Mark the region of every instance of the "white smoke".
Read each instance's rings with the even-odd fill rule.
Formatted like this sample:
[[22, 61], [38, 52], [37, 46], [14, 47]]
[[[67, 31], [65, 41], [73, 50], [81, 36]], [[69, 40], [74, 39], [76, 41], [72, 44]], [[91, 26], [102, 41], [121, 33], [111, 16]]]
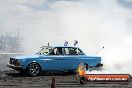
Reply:
[[[132, 51], [132, 40], [131, 42], [132, 37], [130, 32], [128, 28], [128, 24], [130, 27], [130, 20], [132, 16], [130, 16], [131, 12], [131, 11], [123, 7], [118, 1], [118, 0], [92, 0], [85, 0], [81, 2], [76, 2], [76, 4], [74, 7], [72, 2], [67, 4], [63, 2], [58, 3], [57, 2], [55, 6], [61, 6], [59, 4], [66, 6], [62, 8], [60, 12], [60, 20], [59, 27], [61, 35], [61, 39], [67, 39], [71, 42], [76, 39], [79, 41], [79, 47], [83, 48], [86, 52], [88, 54], [92, 54], [97, 53], [95, 52], [99, 50], [101, 51], [97, 54], [102, 57], [102, 62], [104, 65], [104, 71], [101, 73], [105, 72], [110, 73], [132, 73], [131, 67], [132, 61], [131, 55]], [[100, 50], [104, 45], [104, 50]], [[73, 5], [72, 6], [68, 6], [71, 5]]]
[[[0, 19], [1, 33], [12, 32], [13, 32], [17, 29], [20, 29], [21, 45], [24, 47], [22, 47], [25, 51], [26, 52], [30, 52], [34, 51], [38, 48], [43, 45], [45, 45], [49, 42], [52, 45], [63, 45], [63, 44], [65, 40], [69, 41], [69, 45], [73, 45], [74, 40], [78, 40], [79, 42], [78, 46], [84, 50], [88, 56], [90, 54], [95, 54], [99, 49], [98, 55], [102, 57], [102, 62], [104, 66], [105, 71], [110, 72], [115, 72], [115, 71], [123, 73], [132, 73], [131, 67], [132, 61], [131, 57], [132, 49], [131, 22], [132, 24], [131, 8], [125, 7], [121, 1], [128, 1], [126, 0], [71, 0], [73, 1], [67, 0], [53, 0], [55, 1], [49, 0], [12, 0], [14, 1], [6, 0], [1, 0], [0, 7]], [[104, 49], [101, 48], [104, 46]]]

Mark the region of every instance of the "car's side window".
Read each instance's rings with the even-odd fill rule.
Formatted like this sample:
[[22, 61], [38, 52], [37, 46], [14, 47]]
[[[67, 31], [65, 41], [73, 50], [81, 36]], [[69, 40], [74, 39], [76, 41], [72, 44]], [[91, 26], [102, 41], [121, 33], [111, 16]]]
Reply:
[[69, 55], [77, 55], [77, 48], [69, 48]]
[[78, 47], [77, 50], [77, 55], [84, 55], [84, 54]]
[[57, 47], [53, 49], [49, 54], [50, 55], [63, 55], [62, 48], [61, 47]]
[[64, 48], [63, 50], [65, 55], [81, 55], [82, 54], [81, 50], [80, 50], [77, 48], [71, 47], [67, 47], [69, 48]]
[[63, 51], [65, 55], [69, 55], [69, 51], [68, 48], [63, 48]]

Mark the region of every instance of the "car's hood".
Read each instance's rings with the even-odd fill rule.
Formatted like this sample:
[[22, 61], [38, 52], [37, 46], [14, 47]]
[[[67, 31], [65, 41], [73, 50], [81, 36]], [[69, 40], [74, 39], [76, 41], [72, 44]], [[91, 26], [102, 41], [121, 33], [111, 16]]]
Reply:
[[[36, 58], [40, 58], [42, 56], [37, 54], [35, 55], [28, 55], [16, 56], [12, 58], [21, 59], [28, 59], [33, 58], [31, 59]], [[44, 56], [44, 55], [43, 54], [43, 56]]]

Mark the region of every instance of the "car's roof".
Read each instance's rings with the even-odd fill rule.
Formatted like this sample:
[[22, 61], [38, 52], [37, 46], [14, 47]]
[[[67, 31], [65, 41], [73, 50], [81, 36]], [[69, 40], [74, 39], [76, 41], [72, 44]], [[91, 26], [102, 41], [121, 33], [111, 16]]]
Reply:
[[69, 47], [77, 48], [79, 47], [71, 46], [50, 46], [53, 47], [61, 47], [63, 48], [66, 47], [64, 48]]
[[77, 48], [79, 47], [71, 46], [42, 46], [41, 48], [47, 47], [51, 48], [49, 47], [58, 47], [65, 48], [70, 47]]
[[70, 48], [68, 47], [72, 48], [71, 47], [75, 48], [79, 48], [75, 46], [58, 46], [52, 45], [54, 46], [43, 46], [39, 48], [52, 48], [56, 47], [65, 48]]

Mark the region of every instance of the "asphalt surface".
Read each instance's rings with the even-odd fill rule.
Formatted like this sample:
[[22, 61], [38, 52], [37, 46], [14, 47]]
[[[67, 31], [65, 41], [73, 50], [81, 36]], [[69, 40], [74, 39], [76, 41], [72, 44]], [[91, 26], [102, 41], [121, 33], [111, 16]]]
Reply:
[[132, 88], [132, 82], [123, 84], [120, 83], [116, 84], [105, 83], [101, 84], [93, 83], [87, 83], [84, 85], [79, 84], [75, 79], [75, 75], [74, 74], [66, 73], [44, 73], [40, 76], [34, 77], [28, 77], [25, 75], [21, 74], [18, 72], [13, 70], [9, 70], [9, 71], [0, 72], [0, 88], [27, 88], [51, 88], [52, 81], [53, 75], [55, 79], [56, 88]]
[[81, 85], [77, 82], [76, 82], [75, 78], [75, 74], [67, 73], [44, 73], [40, 76], [34, 77], [28, 77], [25, 75], [21, 74], [18, 72], [11, 69], [6, 66], [7, 62], [8, 64], [9, 58], [10, 57], [12, 56], [10, 55], [6, 56], [4, 55], [0, 55], [0, 88], [51, 88], [51, 86], [53, 75], [55, 79], [56, 88], [132, 88], [132, 82], [124, 84], [119, 83], [117, 84], [112, 84], [108, 83], [104, 84], [103, 82], [103, 84], [91, 83], [86, 83], [85, 85]]

